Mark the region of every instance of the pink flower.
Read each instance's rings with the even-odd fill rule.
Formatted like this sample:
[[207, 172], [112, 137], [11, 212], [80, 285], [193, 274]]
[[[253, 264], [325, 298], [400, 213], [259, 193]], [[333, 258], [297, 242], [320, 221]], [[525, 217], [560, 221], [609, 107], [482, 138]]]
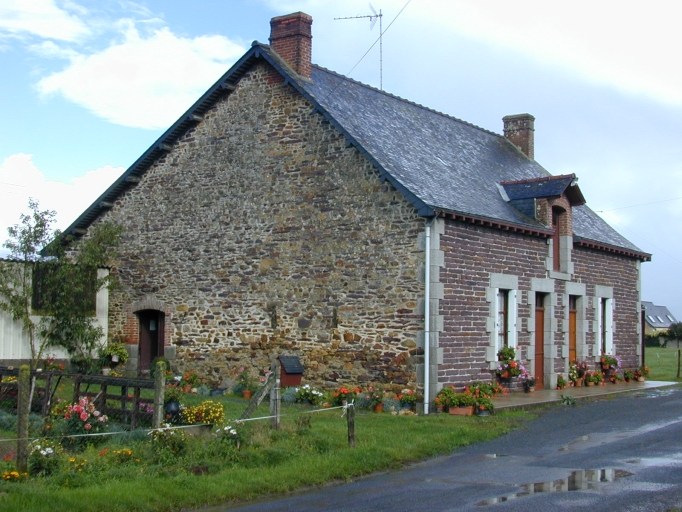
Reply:
[[101, 412], [100, 414], [100, 411], [94, 411], [93, 415], [96, 417], [100, 416]]
[[69, 412], [68, 411], [65, 415], [65, 419], [67, 420], [71, 419], [69, 418], [71, 417]]
[[93, 427], [90, 424], [87, 424], [84, 426], [85, 430], [89, 430], [88, 431]]
[[83, 412], [80, 415], [81, 422], [82, 421], [86, 421], [89, 417], [89, 415], [87, 413]]

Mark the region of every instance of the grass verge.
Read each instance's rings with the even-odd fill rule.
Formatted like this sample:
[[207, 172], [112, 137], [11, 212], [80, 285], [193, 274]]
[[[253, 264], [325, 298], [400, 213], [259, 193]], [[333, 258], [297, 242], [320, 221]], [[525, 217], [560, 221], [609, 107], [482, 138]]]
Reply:
[[678, 349], [671, 347], [666, 348], [654, 347], [646, 347], [645, 357], [646, 365], [650, 367], [650, 374], [647, 378], [651, 380], [664, 381], [679, 382], [682, 380], [677, 378], [677, 365]]
[[[69, 455], [62, 468], [52, 476], [32, 478], [20, 483], [0, 482], [0, 509], [4, 511], [62, 510], [71, 512], [96, 510], [119, 511], [164, 511], [253, 499], [265, 495], [283, 493], [332, 481], [346, 481], [377, 471], [397, 468], [406, 463], [449, 452], [470, 444], [495, 438], [519, 426], [531, 416], [523, 412], [505, 412], [485, 418], [442, 415], [419, 416], [399, 416], [358, 412], [356, 419], [357, 448], [348, 449], [346, 421], [337, 410], [309, 414], [297, 407], [287, 408], [280, 431], [271, 431], [267, 421], [251, 422], [244, 427], [244, 440], [239, 449], [209, 434], [188, 438], [181, 453], [171, 454], [152, 446], [146, 435], [123, 436], [108, 440], [106, 444], [89, 448], [81, 453]], [[113, 456], [125, 446], [134, 454], [122, 460]]]

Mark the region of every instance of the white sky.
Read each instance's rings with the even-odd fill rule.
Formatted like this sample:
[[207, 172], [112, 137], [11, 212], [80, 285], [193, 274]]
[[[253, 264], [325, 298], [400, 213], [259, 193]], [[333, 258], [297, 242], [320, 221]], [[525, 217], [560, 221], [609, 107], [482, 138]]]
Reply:
[[[668, 0], [629, 5], [605, 0], [558, 2], [527, 0], [412, 0], [384, 35], [383, 82], [387, 91], [500, 133], [502, 116], [526, 111], [536, 116], [536, 159], [553, 174], [576, 172], [589, 206], [602, 214], [619, 231], [645, 251], [654, 253], [654, 262], [644, 264], [643, 299], [666, 305], [682, 319], [682, 299], [675, 289], [680, 285], [682, 198], [682, 66], [678, 66], [682, 38], [677, 4]], [[313, 61], [346, 75], [378, 36], [378, 23], [372, 32], [366, 19], [336, 21], [332, 18], [372, 14], [366, 1], [209, 1], [3, 0], [0, 4], [0, 62], [4, 73], [0, 93], [0, 230], [16, 222], [30, 195], [58, 213], [58, 227], [65, 228], [91, 203], [247, 49], [253, 38], [267, 43], [270, 17], [300, 10], [313, 15]], [[378, 87], [378, 44], [352, 73], [351, 77]], [[372, 4], [383, 12], [384, 31], [408, 0], [378, 0]]]

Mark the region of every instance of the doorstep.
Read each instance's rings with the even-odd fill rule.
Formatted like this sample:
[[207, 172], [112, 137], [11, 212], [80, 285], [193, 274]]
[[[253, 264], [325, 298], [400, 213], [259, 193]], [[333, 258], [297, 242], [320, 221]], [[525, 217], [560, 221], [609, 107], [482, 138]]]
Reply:
[[648, 381], [616, 384], [609, 383], [605, 386], [597, 386], [569, 387], [562, 390], [537, 390], [533, 393], [511, 392], [506, 395], [496, 397], [492, 400], [496, 410], [505, 409], [522, 409], [563, 402], [562, 395], [570, 396], [576, 400], [581, 400], [618, 394], [635, 392], [678, 385], [678, 382], [656, 381]]

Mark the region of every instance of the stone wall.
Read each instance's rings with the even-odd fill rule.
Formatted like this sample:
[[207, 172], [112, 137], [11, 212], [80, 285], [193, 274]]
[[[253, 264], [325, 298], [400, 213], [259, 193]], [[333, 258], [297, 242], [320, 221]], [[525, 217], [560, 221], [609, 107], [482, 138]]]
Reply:
[[381, 181], [378, 172], [335, 129], [265, 63], [252, 69], [238, 84], [236, 90], [209, 110], [200, 124], [181, 139], [166, 156], [147, 171], [137, 186], [126, 192], [104, 218], [124, 225], [122, 254], [114, 269], [123, 286], [111, 296], [110, 338], [136, 343], [136, 319], [131, 305], [147, 297], [162, 303], [166, 312], [166, 345], [174, 346], [179, 370], [194, 369], [215, 385], [228, 384], [238, 366], [247, 365], [255, 371], [269, 368], [272, 357], [282, 354], [298, 354], [306, 368], [305, 380], [316, 383], [379, 381], [414, 385], [415, 371], [409, 354], [424, 326], [417, 302], [423, 295], [423, 252], [416, 243], [425, 223], [397, 191]]

